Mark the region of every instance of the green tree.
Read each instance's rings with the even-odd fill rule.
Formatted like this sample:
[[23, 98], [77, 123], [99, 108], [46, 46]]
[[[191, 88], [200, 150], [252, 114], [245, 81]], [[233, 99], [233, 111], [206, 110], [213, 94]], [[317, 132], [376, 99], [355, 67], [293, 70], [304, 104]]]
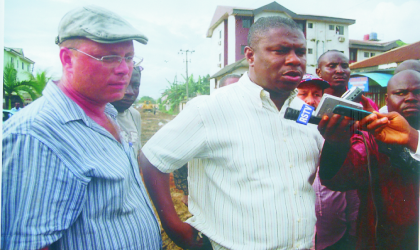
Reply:
[[146, 96], [142, 96], [144, 97], [141, 97], [139, 101], [137, 102], [142, 103], [145, 101], [149, 101], [153, 104], [156, 104], [156, 102], [152, 97]]
[[42, 91], [49, 79], [46, 75], [48, 73], [44, 72], [37, 73], [36, 78], [29, 73], [29, 80], [19, 81], [17, 79], [17, 71], [10, 62], [4, 69], [3, 88], [3, 92], [4, 96], [8, 98], [8, 109], [11, 109], [11, 101], [13, 93], [17, 94], [23, 102], [24, 101], [23, 92], [27, 92], [31, 97], [33, 101], [42, 95]]
[[192, 98], [198, 95], [206, 95], [210, 94], [210, 75], [204, 76], [205, 77], [199, 76], [197, 81], [194, 80], [194, 76], [190, 75], [187, 80], [183, 75], [185, 83], [178, 83], [176, 75], [172, 83], [168, 79], [169, 86], [163, 91], [162, 97], [166, 97], [162, 104], [168, 103], [171, 107], [171, 111], [176, 110], [180, 103], [187, 100], [186, 93], [186, 83], [188, 83], [189, 97]]
[[42, 92], [48, 82], [48, 81], [52, 78], [46, 75], [48, 74], [47, 70], [42, 70], [44, 71], [38, 71], [34, 78], [31, 74], [32, 78], [36, 84], [34, 87], [40, 92], [38, 93], [42, 93]]

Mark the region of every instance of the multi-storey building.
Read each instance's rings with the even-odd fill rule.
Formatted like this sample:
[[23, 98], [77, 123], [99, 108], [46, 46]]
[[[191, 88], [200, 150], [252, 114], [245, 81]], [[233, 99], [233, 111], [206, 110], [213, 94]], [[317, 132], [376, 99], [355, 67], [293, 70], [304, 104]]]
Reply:
[[[327, 51], [333, 49], [338, 50], [349, 56], [349, 38], [348, 26], [355, 23], [356, 20], [323, 16], [297, 14], [275, 2], [269, 4], [256, 9], [250, 9], [225, 6], [218, 6], [214, 14], [209, 28], [207, 32], [207, 37], [212, 39], [211, 56], [211, 67], [210, 71], [212, 76], [211, 91], [217, 86], [217, 82], [223, 75], [218, 74], [225, 66], [230, 65], [236, 62], [237, 66], [243, 67], [243, 63], [237, 62], [244, 58], [244, 49], [247, 44], [247, 37], [250, 26], [261, 17], [274, 16], [280, 16], [290, 18], [297, 22], [304, 33], [307, 40], [307, 72], [314, 74], [316, 68], [318, 56]], [[230, 73], [239, 69], [232, 66], [233, 70], [224, 73]]]
[[[16, 81], [21, 82], [19, 81], [29, 80], [34, 69], [35, 62], [28, 58], [24, 56], [23, 49], [19, 48], [14, 48], [4, 47], [4, 67], [9, 64], [13, 65], [17, 72]], [[21, 100], [18, 96], [14, 94], [11, 101], [13, 104], [17, 102], [23, 104], [27, 104], [33, 101], [31, 97], [28, 93], [22, 93], [24, 100]], [[7, 99], [3, 98], [3, 107], [7, 106], [6, 105], [6, 100]]]
[[28, 80], [30, 76], [26, 73], [32, 73], [33, 71], [35, 62], [28, 58], [24, 56], [23, 49], [19, 48], [14, 48], [4, 47], [4, 67], [9, 64], [12, 64], [17, 71], [17, 81]]
[[363, 40], [357, 40], [349, 39], [349, 55], [350, 63], [361, 61], [381, 54], [385, 52], [398, 47], [404, 44], [401, 40], [397, 40], [386, 42], [382, 42], [377, 39], [376, 33], [372, 33], [369, 35], [365, 35]]

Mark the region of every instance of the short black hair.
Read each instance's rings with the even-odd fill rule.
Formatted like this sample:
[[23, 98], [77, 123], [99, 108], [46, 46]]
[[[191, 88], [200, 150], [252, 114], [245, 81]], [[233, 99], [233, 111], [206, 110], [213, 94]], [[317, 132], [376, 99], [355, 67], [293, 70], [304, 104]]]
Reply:
[[331, 52], [338, 52], [343, 54], [343, 55], [345, 54], [341, 51], [333, 49], [334, 50], [329, 50], [325, 52], [318, 57], [317, 64], [319, 68], [319, 65], [322, 58], [323, 57], [327, 54]]
[[272, 16], [268, 17], [263, 17], [258, 19], [251, 27], [248, 34], [247, 41], [249, 47], [254, 48], [260, 39], [264, 34], [266, 32], [270, 29], [274, 28], [287, 27], [291, 29], [295, 29], [301, 31], [302, 31], [296, 22], [289, 18], [286, 18], [278, 16]]
[[227, 75], [223, 77], [219, 80], [219, 88], [222, 87], [226, 86], [224, 85], [227, 79], [234, 78], [240, 79], [239, 78], [242, 76], [234, 74], [230, 74], [228, 75]]
[[140, 67], [142, 66], [137, 66], [133, 67], [133, 72], [137, 72], [140, 76], [141, 78], [141, 72], [143, 68]]

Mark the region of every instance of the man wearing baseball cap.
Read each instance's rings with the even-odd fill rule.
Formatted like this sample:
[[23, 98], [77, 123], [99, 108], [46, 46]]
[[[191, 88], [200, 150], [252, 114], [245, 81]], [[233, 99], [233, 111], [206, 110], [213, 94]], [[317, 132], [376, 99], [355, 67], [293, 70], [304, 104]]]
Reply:
[[320, 78], [318, 78], [310, 74], [305, 74], [297, 88], [298, 92], [297, 97], [301, 99], [307, 104], [317, 108], [318, 105], [321, 99], [325, 89], [330, 87], [329, 83]]
[[[345, 192], [332, 191], [321, 184], [317, 170], [313, 184], [313, 188], [316, 194], [315, 209], [317, 220], [315, 228], [315, 249], [354, 249], [356, 234], [355, 230], [358, 211], [360, 201], [359, 201], [356, 190], [352, 190]], [[301, 99], [307, 104], [317, 108], [325, 89], [330, 88], [330, 84], [326, 81], [311, 74], [305, 74], [301, 82], [297, 87], [298, 91], [297, 97]]]
[[63, 17], [59, 25], [56, 41], [60, 48], [59, 56], [63, 67], [63, 76], [58, 82], [49, 82], [43, 92], [43, 96], [7, 121], [3, 126], [2, 228], [1, 249], [40, 249], [50, 246], [50, 249], [161, 249], [161, 239], [159, 226], [143, 184], [136, 159], [128, 144], [120, 135], [116, 120], [117, 112], [109, 103], [122, 98], [129, 83], [133, 68], [134, 53], [133, 40], [146, 44], [148, 39], [132, 26], [119, 16], [105, 9], [94, 6], [87, 6], [72, 10]]

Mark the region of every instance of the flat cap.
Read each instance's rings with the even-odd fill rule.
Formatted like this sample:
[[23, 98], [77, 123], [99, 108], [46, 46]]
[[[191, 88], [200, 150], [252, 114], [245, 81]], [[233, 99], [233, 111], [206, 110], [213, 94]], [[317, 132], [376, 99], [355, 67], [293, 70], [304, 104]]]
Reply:
[[65, 14], [59, 23], [58, 32], [55, 43], [59, 44], [66, 40], [74, 38], [86, 38], [99, 43], [117, 43], [131, 40], [135, 40], [143, 44], [147, 44], [148, 40], [146, 36], [141, 33], [125, 20], [116, 14], [106, 9], [96, 6], [89, 6], [79, 7]]

